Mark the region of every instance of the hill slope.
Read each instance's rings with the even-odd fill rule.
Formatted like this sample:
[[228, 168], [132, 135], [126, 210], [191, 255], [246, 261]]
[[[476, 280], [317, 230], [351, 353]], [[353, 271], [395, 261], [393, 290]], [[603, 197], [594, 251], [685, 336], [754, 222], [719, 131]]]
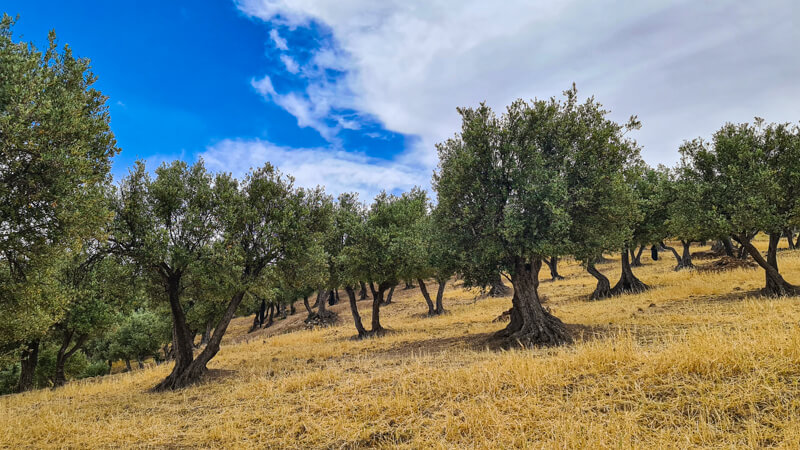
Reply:
[[[560, 269], [566, 280], [541, 283], [549, 307], [574, 331], [576, 344], [555, 350], [496, 350], [491, 343], [491, 334], [505, 325], [493, 320], [509, 307], [510, 299], [479, 298], [477, 293], [448, 285], [444, 303], [450, 314], [433, 318], [421, 317], [426, 308], [418, 290], [396, 290], [395, 303], [384, 308], [383, 323], [394, 331], [383, 338], [356, 341], [347, 305], [337, 306], [341, 321], [334, 327], [274, 334], [298, 328], [304, 312], [269, 331], [246, 335], [251, 318], [236, 319], [226, 345], [210, 366], [216, 370], [207, 382], [175, 393], [155, 394], [147, 391], [170, 370], [165, 366], [68, 384], [64, 388], [0, 397], [0, 447], [41, 446], [63, 447], [144, 446], [326, 448], [379, 446], [422, 447], [470, 447], [549, 446], [584, 447], [800, 446], [800, 299], [763, 299], [756, 292], [764, 283], [761, 269], [736, 269], [728, 272], [672, 271], [674, 260], [665, 253], [662, 259], [634, 270], [654, 290], [597, 302], [585, 301], [595, 281], [573, 262]], [[800, 284], [800, 252], [779, 252], [781, 268], [787, 279]], [[614, 261], [598, 266], [613, 282], [619, 273]], [[361, 302], [365, 315], [370, 302]]]

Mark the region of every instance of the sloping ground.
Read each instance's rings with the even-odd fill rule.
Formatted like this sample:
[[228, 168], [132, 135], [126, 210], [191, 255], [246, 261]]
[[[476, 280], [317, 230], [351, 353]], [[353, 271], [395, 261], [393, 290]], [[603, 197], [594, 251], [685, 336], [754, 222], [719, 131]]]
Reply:
[[[396, 291], [394, 304], [384, 308], [383, 323], [394, 331], [383, 338], [356, 341], [348, 309], [341, 309], [338, 326], [280, 334], [246, 334], [252, 318], [238, 318], [229, 343], [211, 364], [218, 371], [207, 382], [175, 393], [153, 394], [148, 391], [170, 368], [158, 367], [68, 385], [62, 388], [0, 398], [0, 446], [101, 447], [138, 446], [172, 447], [341, 448], [380, 446], [413, 448], [606, 447], [659, 448], [769, 446], [800, 448], [800, 298], [766, 299], [756, 296], [764, 281], [762, 270], [738, 269], [724, 272], [672, 271], [674, 260], [667, 257], [634, 270], [653, 289], [646, 293], [593, 302], [585, 301], [595, 282], [574, 263], [560, 270], [568, 279], [540, 285], [553, 312], [569, 324], [578, 339], [571, 347], [547, 350], [494, 350], [489, 336], [505, 324], [492, 321], [509, 306], [509, 299], [476, 298], [478, 293], [449, 287], [444, 301], [451, 314], [433, 318], [420, 317], [426, 309], [418, 291]], [[779, 252], [780, 266], [788, 280], [800, 284], [800, 252]], [[599, 267], [613, 280], [620, 274], [614, 261]], [[360, 302], [363, 315], [369, 313], [369, 302]], [[301, 321], [306, 314], [300, 310], [292, 321]]]

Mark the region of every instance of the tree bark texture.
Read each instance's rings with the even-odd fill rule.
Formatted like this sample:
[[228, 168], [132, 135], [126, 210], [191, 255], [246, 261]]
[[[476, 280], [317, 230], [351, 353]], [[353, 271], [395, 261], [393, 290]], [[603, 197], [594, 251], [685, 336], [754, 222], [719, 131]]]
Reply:
[[17, 392], [24, 392], [33, 389], [34, 385], [35, 373], [38, 362], [39, 350], [40, 344], [39, 340], [35, 340], [28, 343], [21, 356], [21, 369], [20, 376], [17, 387]]
[[529, 261], [516, 257], [513, 265], [514, 269], [511, 279], [514, 290], [512, 301], [513, 306], [509, 325], [497, 335], [506, 338], [510, 342], [524, 347], [541, 346], [558, 346], [572, 342], [565, 325], [557, 318], [542, 307], [538, 293], [539, 280], [538, 276], [542, 263], [541, 259], [535, 258]]
[[79, 335], [71, 349], [69, 348], [69, 344], [72, 343], [72, 339], [74, 336], [74, 332], [67, 332], [65, 334], [58, 352], [56, 358], [55, 372], [53, 380], [54, 387], [58, 387], [66, 384], [65, 365], [68, 359], [73, 355], [86, 343], [88, 336], [86, 335]]
[[548, 267], [551, 275], [551, 280], [554, 281], [563, 279], [565, 278], [558, 273], [558, 264], [559, 258], [556, 256], [554, 256], [549, 259], [544, 260]]
[[641, 257], [645, 249], [645, 245], [640, 245], [639, 249], [635, 252], [634, 253], [634, 249], [630, 249], [631, 257], [631, 266], [634, 267], [640, 267], [643, 265], [641, 261]]
[[198, 381], [207, 371], [207, 363], [218, 353], [221, 341], [246, 292], [242, 291], [233, 295], [224, 314], [217, 323], [207, 345], [200, 353], [197, 357], [180, 366], [180, 368], [177, 360], [172, 372], [167, 378], [154, 388], [157, 391], [173, 390], [185, 387]]
[[764, 269], [766, 282], [765, 286], [762, 290], [763, 295], [771, 297], [792, 296], [800, 295], [800, 286], [793, 285], [785, 281], [779, 271], [777, 259], [777, 247], [781, 237], [781, 233], [770, 233], [769, 245], [766, 260], [746, 235], [739, 235], [734, 237], [755, 261], [760, 266]]
[[610, 283], [609, 279], [598, 270], [593, 263], [587, 265], [587, 271], [597, 280], [597, 284], [595, 290], [590, 296], [590, 300], [598, 300], [610, 297], [612, 296]]
[[503, 297], [507, 296], [511, 293], [511, 289], [503, 283], [501, 275], [498, 273], [492, 283], [488, 292], [489, 297]]
[[358, 310], [356, 296], [354, 289], [350, 286], [346, 286], [345, 290], [348, 296], [351, 311], [354, 321], [355, 327], [357, 331], [359, 339], [367, 336], [367, 332], [363, 325], [362, 320], [360, 314]]
[[611, 289], [612, 295], [618, 295], [626, 293], [640, 293], [645, 291], [650, 288], [634, 275], [631, 268], [627, 249], [623, 249], [621, 253], [621, 261], [622, 271], [619, 282]]
[[437, 279], [438, 285], [436, 300], [436, 305], [435, 303], [436, 308], [435, 310], [436, 314], [443, 314], [445, 311], [443, 305], [443, 295], [445, 290], [447, 279]]
[[435, 315], [435, 307], [427, 289], [427, 287], [424, 282], [420, 277], [417, 281], [421, 292], [426, 303], [428, 308], [428, 312], [427, 313], [429, 317]]

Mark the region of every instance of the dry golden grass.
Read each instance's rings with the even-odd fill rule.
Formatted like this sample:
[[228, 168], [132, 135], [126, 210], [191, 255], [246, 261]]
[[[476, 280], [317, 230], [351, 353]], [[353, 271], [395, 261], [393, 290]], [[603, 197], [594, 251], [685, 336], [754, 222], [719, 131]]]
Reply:
[[[671, 256], [654, 263], [644, 256], [645, 265], [634, 272], [654, 288], [650, 292], [595, 302], [585, 301], [595, 282], [576, 265], [567, 263], [561, 270], [567, 279], [540, 285], [550, 308], [576, 331], [576, 344], [556, 350], [487, 349], [490, 334], [505, 325], [491, 321], [510, 305], [509, 299], [476, 298], [478, 293], [451, 287], [445, 295], [450, 314], [430, 319], [419, 316], [426, 309], [418, 291], [397, 290], [395, 304], [384, 308], [383, 324], [395, 330], [384, 338], [355, 341], [348, 311], [341, 310], [341, 324], [327, 329], [272, 335], [243, 336], [251, 319], [237, 319], [230, 340], [210, 366], [218, 370], [210, 381], [178, 392], [157, 395], [148, 391], [170, 368], [158, 367], [71, 384], [61, 388], [0, 398], [0, 447], [193, 447], [348, 448], [352, 447], [457, 448], [557, 447], [575, 448], [800, 447], [800, 305], [797, 298], [764, 299], [757, 292], [764, 282], [761, 269], [719, 273], [673, 272]], [[800, 252], [780, 252], [779, 260], [786, 279], [800, 284]], [[619, 273], [614, 262], [600, 267], [613, 281]], [[362, 302], [364, 315], [370, 302]]]

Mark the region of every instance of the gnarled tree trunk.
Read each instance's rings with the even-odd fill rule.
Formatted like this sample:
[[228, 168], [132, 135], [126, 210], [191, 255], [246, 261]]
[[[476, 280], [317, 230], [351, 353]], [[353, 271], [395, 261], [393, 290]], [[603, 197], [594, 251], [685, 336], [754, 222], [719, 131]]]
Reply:
[[556, 346], [571, 343], [571, 338], [564, 324], [542, 307], [538, 293], [539, 280], [538, 276], [542, 263], [541, 259], [535, 258], [530, 261], [517, 257], [513, 265], [514, 269], [511, 279], [514, 290], [512, 301], [513, 305], [509, 325], [497, 335], [506, 338], [511, 342], [527, 347], [536, 346]]
[[503, 283], [501, 275], [498, 273], [492, 282], [488, 294], [491, 297], [505, 297], [511, 293], [511, 289]]
[[641, 261], [641, 257], [646, 246], [642, 245], [641, 244], [638, 250], [638, 251], [634, 252], [634, 249], [630, 249], [631, 265], [633, 267], [640, 267], [643, 265]]
[[214, 328], [213, 333], [206, 346], [197, 357], [180, 366], [180, 370], [176, 357], [176, 363], [171, 374], [154, 388], [157, 391], [172, 390], [185, 387], [199, 380], [208, 370], [206, 365], [219, 351], [221, 340], [226, 331], [228, 326], [234, 315], [244, 296], [245, 292], [241, 291], [233, 295], [224, 314], [219, 320]]
[[171, 276], [167, 280], [167, 289], [168, 297], [172, 314], [173, 330], [173, 350], [175, 363], [172, 372], [160, 383], [154, 389], [157, 391], [169, 390], [182, 387], [187, 384], [184, 380], [185, 374], [189, 368], [194, 358], [193, 351], [193, 336], [187, 325], [185, 314], [181, 305], [179, 295], [180, 289], [179, 285], [180, 281], [179, 277]]
[[270, 327], [273, 323], [274, 316], [276, 308], [275, 304], [271, 303], [268, 307], [268, 316], [266, 320], [266, 325], [265, 323], [264, 328], [266, 328]]
[[554, 281], [563, 279], [565, 278], [558, 273], [558, 264], [559, 258], [556, 256], [554, 256], [549, 259], [544, 259], [544, 261], [547, 265], [549, 269], [551, 276], [551, 280]]
[[[790, 228], [786, 228], [784, 231], [787, 241], [788, 247], [791, 251], [792, 250], [796, 249], [796, 245], [793, 239], [794, 239], [794, 231]], [[800, 241], [800, 236], [799, 239]]]
[[364, 281], [360, 281], [360, 287], [359, 300], [366, 300], [368, 297], [367, 289], [366, 284]]
[[306, 321], [310, 320], [313, 316], [314, 314], [309, 303], [307, 294], [303, 298], [303, 303], [308, 315]]
[[684, 268], [695, 268], [692, 261], [691, 254], [690, 250], [692, 241], [681, 240], [682, 245], [683, 249], [681, 260], [678, 267], [674, 270], [678, 270]]
[[75, 343], [71, 349], [69, 349], [69, 345], [72, 341], [74, 333], [72, 332], [67, 332], [57, 353], [55, 371], [53, 382], [54, 387], [58, 387], [64, 385], [66, 381], [65, 372], [65, 365], [68, 359], [84, 345], [88, 338], [88, 335], [79, 335]]
[[765, 271], [766, 284], [762, 292], [766, 296], [775, 297], [800, 295], [800, 286], [793, 285], [785, 281], [779, 272], [777, 260], [777, 247], [781, 237], [781, 233], [771, 233], [767, 256], [766, 260], [746, 235], [739, 235], [734, 237], [748, 253]]
[[424, 282], [420, 277], [417, 281], [421, 292], [426, 303], [428, 308], [428, 316], [432, 316], [435, 315], [435, 309], [434, 304], [428, 292], [427, 287]]
[[683, 251], [683, 255], [679, 254], [674, 247], [668, 246], [662, 243], [662, 248], [666, 249], [671, 251], [673, 255], [676, 259], [676, 265], [674, 269], [676, 271], [687, 268], [692, 268], [694, 267], [692, 263], [691, 256], [689, 252], [691, 241], [682, 241]]
[[435, 310], [436, 314], [443, 314], [445, 311], [443, 307], [443, 296], [447, 280], [445, 279], [437, 279], [438, 285], [436, 300], [436, 306]]
[[33, 389], [35, 373], [38, 362], [39, 350], [40, 344], [39, 340], [35, 340], [28, 343], [22, 352], [21, 361], [21, 368], [20, 377], [17, 386], [17, 392], [24, 392]]
[[361, 338], [367, 336], [367, 332], [363, 325], [362, 321], [357, 305], [356, 297], [354, 289], [350, 286], [345, 286], [345, 289], [348, 296], [349, 300], [350, 307], [356, 329], [358, 333], [358, 337]]
[[611, 290], [612, 295], [619, 295], [625, 293], [638, 293], [646, 291], [649, 287], [635, 276], [630, 265], [628, 252], [627, 249], [623, 249], [621, 253], [622, 261], [621, 260], [622, 273], [618, 282]]
[[392, 303], [392, 299], [395, 288], [395, 286], [391, 286], [393, 287], [390, 287], [388, 292], [386, 295], [385, 299], [384, 304], [387, 305]]
[[371, 324], [371, 329], [370, 333], [378, 335], [383, 333], [385, 331], [380, 322], [380, 308], [384, 301], [383, 302], [384, 293], [391, 288], [391, 283], [380, 283], [378, 287], [377, 291], [373, 292], [373, 302]]
[[610, 297], [612, 296], [610, 282], [608, 278], [604, 275], [595, 267], [594, 263], [587, 264], [587, 271], [597, 280], [597, 284], [595, 290], [590, 296], [590, 300], [598, 300]]

